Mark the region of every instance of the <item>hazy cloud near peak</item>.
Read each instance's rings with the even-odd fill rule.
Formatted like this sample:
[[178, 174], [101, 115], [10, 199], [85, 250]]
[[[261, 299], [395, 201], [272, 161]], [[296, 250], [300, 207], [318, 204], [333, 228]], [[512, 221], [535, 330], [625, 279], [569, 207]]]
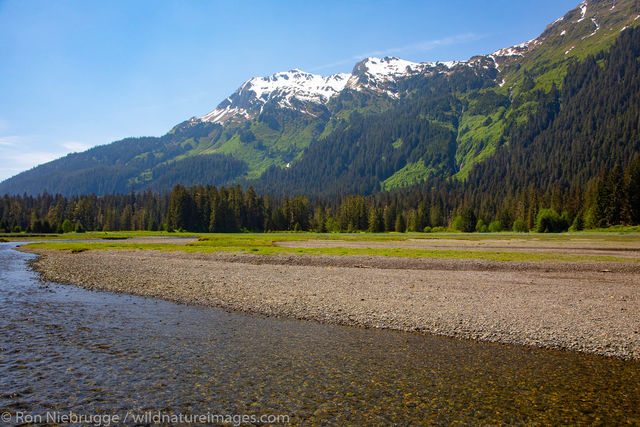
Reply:
[[69, 141], [61, 144], [64, 148], [72, 152], [80, 152], [85, 151], [92, 147], [91, 145], [82, 142], [76, 141]]
[[480, 39], [482, 36], [472, 33], [461, 34], [433, 40], [422, 41], [402, 46], [368, 52], [356, 55], [342, 60], [312, 68], [309, 71], [315, 71], [355, 62], [368, 57], [383, 56], [415, 52], [424, 52], [434, 49], [438, 47], [454, 45]]
[[0, 136], [0, 159], [2, 159], [0, 166], [0, 181], [4, 180], [33, 167], [54, 160], [63, 156], [72, 150], [77, 149], [85, 150], [85, 145], [80, 146], [78, 142], [73, 142], [61, 144], [55, 144], [52, 151], [47, 151], [37, 148], [40, 137], [37, 135], [10, 135], [10, 136]]
[[0, 146], [11, 147], [23, 144], [28, 142], [31, 137], [29, 136], [25, 136], [10, 135], [6, 136], [1, 136], [0, 139]]

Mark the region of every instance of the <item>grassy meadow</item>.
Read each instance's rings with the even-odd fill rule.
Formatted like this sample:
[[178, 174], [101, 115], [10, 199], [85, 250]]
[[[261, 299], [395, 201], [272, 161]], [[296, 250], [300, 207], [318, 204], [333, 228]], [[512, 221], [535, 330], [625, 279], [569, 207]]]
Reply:
[[[178, 251], [190, 253], [208, 253], [223, 252], [262, 255], [329, 255], [346, 256], [351, 255], [449, 259], [475, 259], [505, 262], [518, 261], [550, 262], [557, 261], [566, 262], [589, 261], [616, 262], [640, 262], [640, 249], [637, 257], [547, 252], [542, 249], [532, 252], [518, 247], [510, 248], [510, 244], [562, 246], [565, 242], [588, 248], [614, 247], [618, 250], [626, 250], [630, 244], [637, 249], [640, 245], [640, 234], [624, 232], [610, 233], [565, 233], [561, 234], [505, 233], [482, 234], [478, 233], [387, 233], [375, 234], [365, 233], [343, 234], [295, 233], [231, 233], [227, 234], [147, 232], [92, 232], [42, 237], [10, 237], [15, 241], [38, 241], [27, 246], [32, 248], [65, 250], [77, 253], [89, 250], [145, 250]], [[439, 240], [446, 240], [451, 247], [434, 249], [399, 247], [398, 242], [435, 243]], [[506, 248], [497, 250], [467, 250], [464, 241], [471, 242], [477, 249], [486, 244], [499, 245], [504, 244]], [[190, 238], [189, 242], [183, 244], [167, 243], [157, 239], [148, 242], [144, 241], [154, 237]], [[307, 242], [318, 241], [334, 241], [325, 247], [304, 247]], [[460, 240], [460, 246], [455, 245], [456, 240]], [[367, 247], [368, 242], [374, 247]], [[287, 247], [278, 244], [286, 243]]]

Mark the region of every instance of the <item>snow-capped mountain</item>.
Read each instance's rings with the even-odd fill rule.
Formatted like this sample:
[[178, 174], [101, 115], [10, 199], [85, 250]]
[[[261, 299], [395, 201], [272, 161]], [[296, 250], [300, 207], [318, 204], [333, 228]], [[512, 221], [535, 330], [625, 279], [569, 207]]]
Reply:
[[545, 109], [551, 85], [561, 88], [570, 64], [580, 64], [588, 55], [608, 51], [617, 40], [634, 34], [640, 26], [640, 6], [637, 0], [576, 0], [576, 7], [552, 23], [536, 38], [507, 48], [487, 51], [462, 62], [413, 62], [393, 57], [363, 59], [354, 66], [351, 72], [322, 76], [295, 69], [249, 80], [208, 114], [183, 121], [159, 138], [130, 138], [53, 161], [0, 183], [0, 194], [40, 193], [45, 189], [66, 194], [128, 192], [133, 185], [137, 189], [169, 189], [176, 183], [208, 183], [214, 185], [229, 183], [240, 179], [274, 183], [274, 188], [285, 188], [282, 183], [286, 178], [306, 189], [330, 179], [339, 179], [341, 191], [366, 192], [381, 188], [388, 189], [420, 182], [433, 176], [464, 178], [475, 166], [491, 156], [535, 112]]
[[[585, 20], [590, 0], [586, 0], [575, 9], [553, 23], [537, 38], [506, 48], [500, 49], [490, 54], [477, 56], [467, 61], [427, 62], [413, 62], [395, 57], [376, 58], [372, 57], [366, 58], [356, 64], [351, 73], [340, 73], [327, 76], [318, 75], [295, 69], [285, 72], [276, 73], [270, 76], [253, 78], [247, 81], [233, 94], [222, 102], [212, 111], [198, 118], [194, 118], [193, 122], [210, 122], [224, 124], [234, 121], [252, 119], [261, 113], [266, 103], [273, 102], [279, 107], [313, 115], [313, 109], [308, 108], [309, 103], [323, 106], [327, 104], [331, 98], [348, 89], [359, 91], [369, 91], [397, 99], [402, 95], [397, 88], [397, 82], [401, 79], [422, 75], [426, 76], [442, 73], [452, 74], [470, 68], [477, 72], [495, 69], [496, 83], [501, 84], [498, 75], [502, 70], [503, 65], [507, 65], [542, 45], [546, 39], [554, 35], [565, 36], [567, 32], [567, 24], [578, 24]], [[594, 34], [598, 31], [599, 27], [595, 14], [590, 19], [594, 26]]]
[[[259, 77], [253, 78], [244, 83], [235, 93], [226, 99], [214, 110], [200, 118], [203, 121], [219, 123], [225, 123], [237, 117], [250, 118], [260, 113], [267, 102], [274, 100], [283, 108], [301, 109], [301, 104], [309, 102], [319, 104], [325, 104], [333, 96], [343, 90], [352, 75], [345, 73], [335, 74], [327, 77], [304, 72], [297, 69], [286, 72], [280, 72], [267, 77]], [[296, 107], [294, 99], [300, 101]]]
[[[415, 63], [395, 57], [376, 58], [371, 57], [358, 62], [351, 73], [341, 73], [325, 76], [308, 73], [297, 69], [286, 72], [280, 72], [267, 77], [258, 77], [248, 80], [232, 95], [219, 104], [216, 109], [199, 118], [200, 121], [225, 124], [236, 119], [250, 119], [259, 114], [268, 102], [275, 101], [279, 107], [293, 109], [304, 113], [313, 114], [304, 107], [308, 103], [326, 105], [330, 99], [345, 89], [351, 89], [361, 91], [371, 91], [386, 95], [392, 98], [398, 98], [399, 94], [396, 88], [396, 82], [400, 79], [422, 74], [448, 73], [453, 71], [458, 67], [472, 67], [478, 64], [480, 59], [467, 62], [433, 62]], [[495, 66], [493, 62], [488, 62], [483, 66]]]

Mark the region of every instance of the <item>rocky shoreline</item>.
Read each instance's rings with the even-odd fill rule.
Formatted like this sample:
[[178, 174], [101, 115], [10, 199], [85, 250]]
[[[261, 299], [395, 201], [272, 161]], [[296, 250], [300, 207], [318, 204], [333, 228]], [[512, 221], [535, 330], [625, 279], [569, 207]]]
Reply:
[[227, 310], [371, 328], [384, 328], [444, 335], [453, 337], [576, 351], [630, 359], [640, 359], [640, 265], [631, 263], [600, 263], [590, 262], [568, 263], [502, 262], [448, 259], [444, 260], [355, 256], [261, 256], [225, 253], [196, 253], [149, 251], [89, 251], [73, 254], [67, 251], [26, 250], [41, 255], [31, 263], [44, 280], [81, 286], [86, 288], [161, 298], [181, 303], [213, 306]]

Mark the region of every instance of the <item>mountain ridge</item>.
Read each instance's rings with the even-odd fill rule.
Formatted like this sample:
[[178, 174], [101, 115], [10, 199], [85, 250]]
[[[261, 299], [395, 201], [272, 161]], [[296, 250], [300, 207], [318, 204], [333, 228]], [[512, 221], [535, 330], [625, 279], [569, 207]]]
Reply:
[[[609, 47], [622, 31], [637, 25], [640, 11], [637, 0], [586, 0], [551, 24], [535, 39], [465, 61], [416, 63], [393, 57], [364, 59], [356, 64], [351, 73], [319, 76], [296, 69], [248, 80], [210, 112], [177, 125], [163, 137], [131, 138], [70, 155], [22, 173], [0, 183], [0, 193], [39, 193], [45, 191], [66, 194], [128, 192], [131, 187], [138, 189], [168, 190], [172, 183], [221, 185], [236, 182], [260, 184], [264, 176], [291, 175], [307, 173], [322, 159], [313, 159], [314, 147], [342, 141], [344, 152], [326, 161], [336, 162], [331, 179], [340, 180], [347, 176], [366, 183], [340, 189], [366, 193], [403, 187], [436, 177], [464, 179], [475, 165], [491, 157], [496, 149], [509, 143], [510, 138], [542, 105], [535, 91], [548, 91], [561, 84], [569, 64]], [[385, 140], [375, 141], [378, 136], [363, 128], [361, 134], [354, 134], [352, 125], [392, 119], [406, 128], [386, 133]], [[356, 164], [379, 162], [377, 169]], [[309, 188], [297, 188], [301, 192], [308, 192]]]

